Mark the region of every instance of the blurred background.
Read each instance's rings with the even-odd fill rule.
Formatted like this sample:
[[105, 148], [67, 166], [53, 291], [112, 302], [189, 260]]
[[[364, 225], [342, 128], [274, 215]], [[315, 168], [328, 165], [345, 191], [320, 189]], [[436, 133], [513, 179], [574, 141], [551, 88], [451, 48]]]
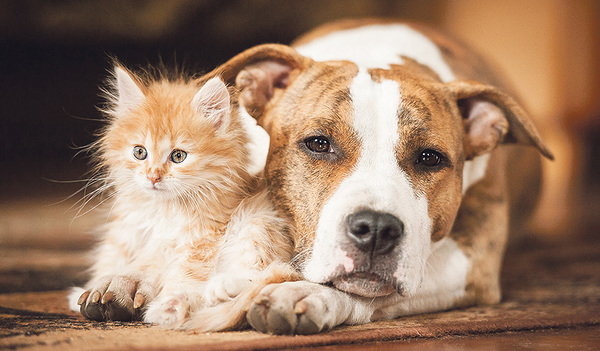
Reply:
[[[497, 63], [522, 98], [556, 157], [555, 162], [545, 162], [544, 195], [533, 228], [535, 235], [550, 239], [566, 235], [594, 234], [600, 223], [600, 149], [600, 3], [594, 0], [343, 0], [313, 0], [293, 1], [271, 0], [146, 0], [127, 1], [31, 0], [0, 0], [0, 264], [7, 273], [18, 259], [50, 266], [57, 264], [54, 257], [43, 253], [48, 248], [71, 250], [88, 248], [91, 240], [83, 234], [93, 226], [93, 216], [78, 216], [77, 208], [69, 210], [81, 195], [70, 196], [83, 186], [75, 180], [85, 179], [89, 159], [78, 150], [94, 140], [94, 131], [102, 125], [96, 107], [102, 103], [98, 90], [109, 69], [109, 55], [114, 55], [131, 68], [160, 63], [183, 65], [194, 72], [208, 71], [245, 49], [264, 42], [289, 43], [300, 34], [324, 22], [342, 18], [372, 16], [395, 17], [424, 22], [452, 31]], [[81, 264], [78, 255], [66, 252], [59, 263], [64, 266]], [[52, 281], [52, 274], [45, 274], [45, 279]]]

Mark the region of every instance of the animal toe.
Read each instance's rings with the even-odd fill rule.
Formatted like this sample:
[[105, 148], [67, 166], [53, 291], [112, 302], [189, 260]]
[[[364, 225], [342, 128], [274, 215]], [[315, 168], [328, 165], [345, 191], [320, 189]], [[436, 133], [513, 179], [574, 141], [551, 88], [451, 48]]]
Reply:
[[203, 296], [207, 306], [213, 306], [220, 303], [231, 300], [241, 293], [241, 292], [251, 284], [251, 280], [245, 277], [233, 277], [230, 275], [218, 275], [213, 277], [207, 282]]
[[156, 300], [148, 306], [148, 309], [144, 318], [146, 322], [154, 323], [169, 328], [177, 328], [181, 326], [186, 319], [189, 313], [189, 305], [183, 296], [170, 296], [169, 297], [165, 297]]
[[296, 284], [292, 283], [272, 284], [266, 287], [252, 303], [246, 317], [249, 324], [257, 330], [265, 333], [276, 334], [314, 334], [331, 328], [332, 326], [326, 322], [327, 306], [321, 297], [317, 294], [313, 294], [301, 284]]
[[82, 294], [77, 302], [80, 306], [80, 311], [86, 318], [98, 321], [123, 321], [140, 320], [144, 312], [146, 297], [135, 291], [139, 285], [139, 279], [129, 276], [106, 276], [98, 280], [98, 281], [91, 290], [87, 290]]
[[246, 316], [248, 323], [255, 329], [264, 333], [283, 335], [281, 334], [294, 334], [295, 332], [297, 322], [297, 318], [293, 310], [293, 305], [290, 304], [280, 303], [271, 300], [271, 297], [263, 295], [257, 298], [252, 304]]
[[105, 321], [106, 317], [104, 311], [104, 306], [97, 302], [92, 302], [88, 301], [81, 304], [80, 307], [80, 311], [83, 316], [91, 320], [100, 321]]

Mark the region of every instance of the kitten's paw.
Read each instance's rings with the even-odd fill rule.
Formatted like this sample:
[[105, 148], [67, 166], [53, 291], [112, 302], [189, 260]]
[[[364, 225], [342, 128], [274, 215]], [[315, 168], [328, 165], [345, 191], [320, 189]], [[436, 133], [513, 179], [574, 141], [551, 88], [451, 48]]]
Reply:
[[174, 295], [170, 294], [166, 294], [158, 297], [151, 303], [149, 305], [144, 317], [144, 322], [154, 323], [167, 328], [176, 329], [180, 327], [186, 320], [188, 318], [190, 307], [188, 300], [184, 294], [180, 294]]
[[80, 306], [80, 311], [86, 318], [98, 321], [122, 321], [141, 320], [144, 310], [148, 303], [154, 295], [153, 287], [141, 281], [138, 277], [128, 276], [107, 276], [102, 278], [90, 289], [83, 292], [76, 303]]
[[249, 276], [227, 274], [225, 273], [220, 273], [210, 278], [206, 283], [203, 297], [207, 306], [213, 306], [220, 303], [231, 300], [241, 293], [242, 291], [250, 285], [252, 281]]

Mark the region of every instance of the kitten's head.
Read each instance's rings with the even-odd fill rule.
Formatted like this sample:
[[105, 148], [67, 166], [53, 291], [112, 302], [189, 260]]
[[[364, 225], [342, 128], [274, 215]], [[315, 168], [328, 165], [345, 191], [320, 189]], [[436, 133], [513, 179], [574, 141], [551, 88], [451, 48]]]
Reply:
[[99, 161], [109, 184], [122, 194], [128, 194], [140, 198], [163, 199], [186, 198], [199, 203], [217, 200], [230, 189], [236, 191], [247, 176], [245, 169], [247, 155], [245, 149], [246, 137], [239, 122], [231, 113], [229, 92], [220, 78], [213, 78], [199, 88], [195, 82], [181, 78], [174, 80], [163, 78], [143, 80], [117, 65], [110, 88], [107, 92], [109, 106], [105, 111], [110, 120], [99, 141]]

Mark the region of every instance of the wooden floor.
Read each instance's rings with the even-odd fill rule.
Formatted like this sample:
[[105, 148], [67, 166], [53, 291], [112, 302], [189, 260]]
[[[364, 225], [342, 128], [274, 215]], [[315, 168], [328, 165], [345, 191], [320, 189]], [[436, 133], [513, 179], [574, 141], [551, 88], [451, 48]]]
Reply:
[[407, 350], [442, 350], [446, 351], [463, 350], [511, 350], [515, 351], [526, 350], [563, 350], [596, 351], [600, 349], [600, 326], [585, 327], [564, 329], [550, 329], [530, 331], [507, 332], [485, 335], [458, 336], [427, 339], [418, 338], [409, 340], [371, 343], [365, 343], [357, 345], [336, 345], [312, 348], [303, 348], [303, 350], [319, 350], [323, 351], [330, 350], [348, 351], [353, 350], [392, 350], [396, 349]]
[[0, 349], [34, 350], [151, 349], [253, 350], [260, 349], [332, 349], [339, 350], [362, 349], [417, 349], [427, 348], [448, 350], [483, 349], [545, 350], [549, 349], [600, 350], [600, 243], [595, 228], [587, 227], [585, 235], [572, 236], [553, 242], [534, 240], [508, 249], [503, 273], [504, 299], [499, 305], [421, 315], [360, 326], [344, 326], [327, 333], [311, 336], [272, 336], [250, 331], [205, 334], [183, 331], [170, 331], [141, 323], [100, 323], [86, 320], [79, 315], [68, 310], [66, 300], [67, 288], [85, 281], [86, 253], [93, 241], [85, 233], [96, 225], [89, 215], [72, 220], [76, 213], [68, 210], [73, 201], [57, 203], [54, 198], [38, 199], [0, 204]]

